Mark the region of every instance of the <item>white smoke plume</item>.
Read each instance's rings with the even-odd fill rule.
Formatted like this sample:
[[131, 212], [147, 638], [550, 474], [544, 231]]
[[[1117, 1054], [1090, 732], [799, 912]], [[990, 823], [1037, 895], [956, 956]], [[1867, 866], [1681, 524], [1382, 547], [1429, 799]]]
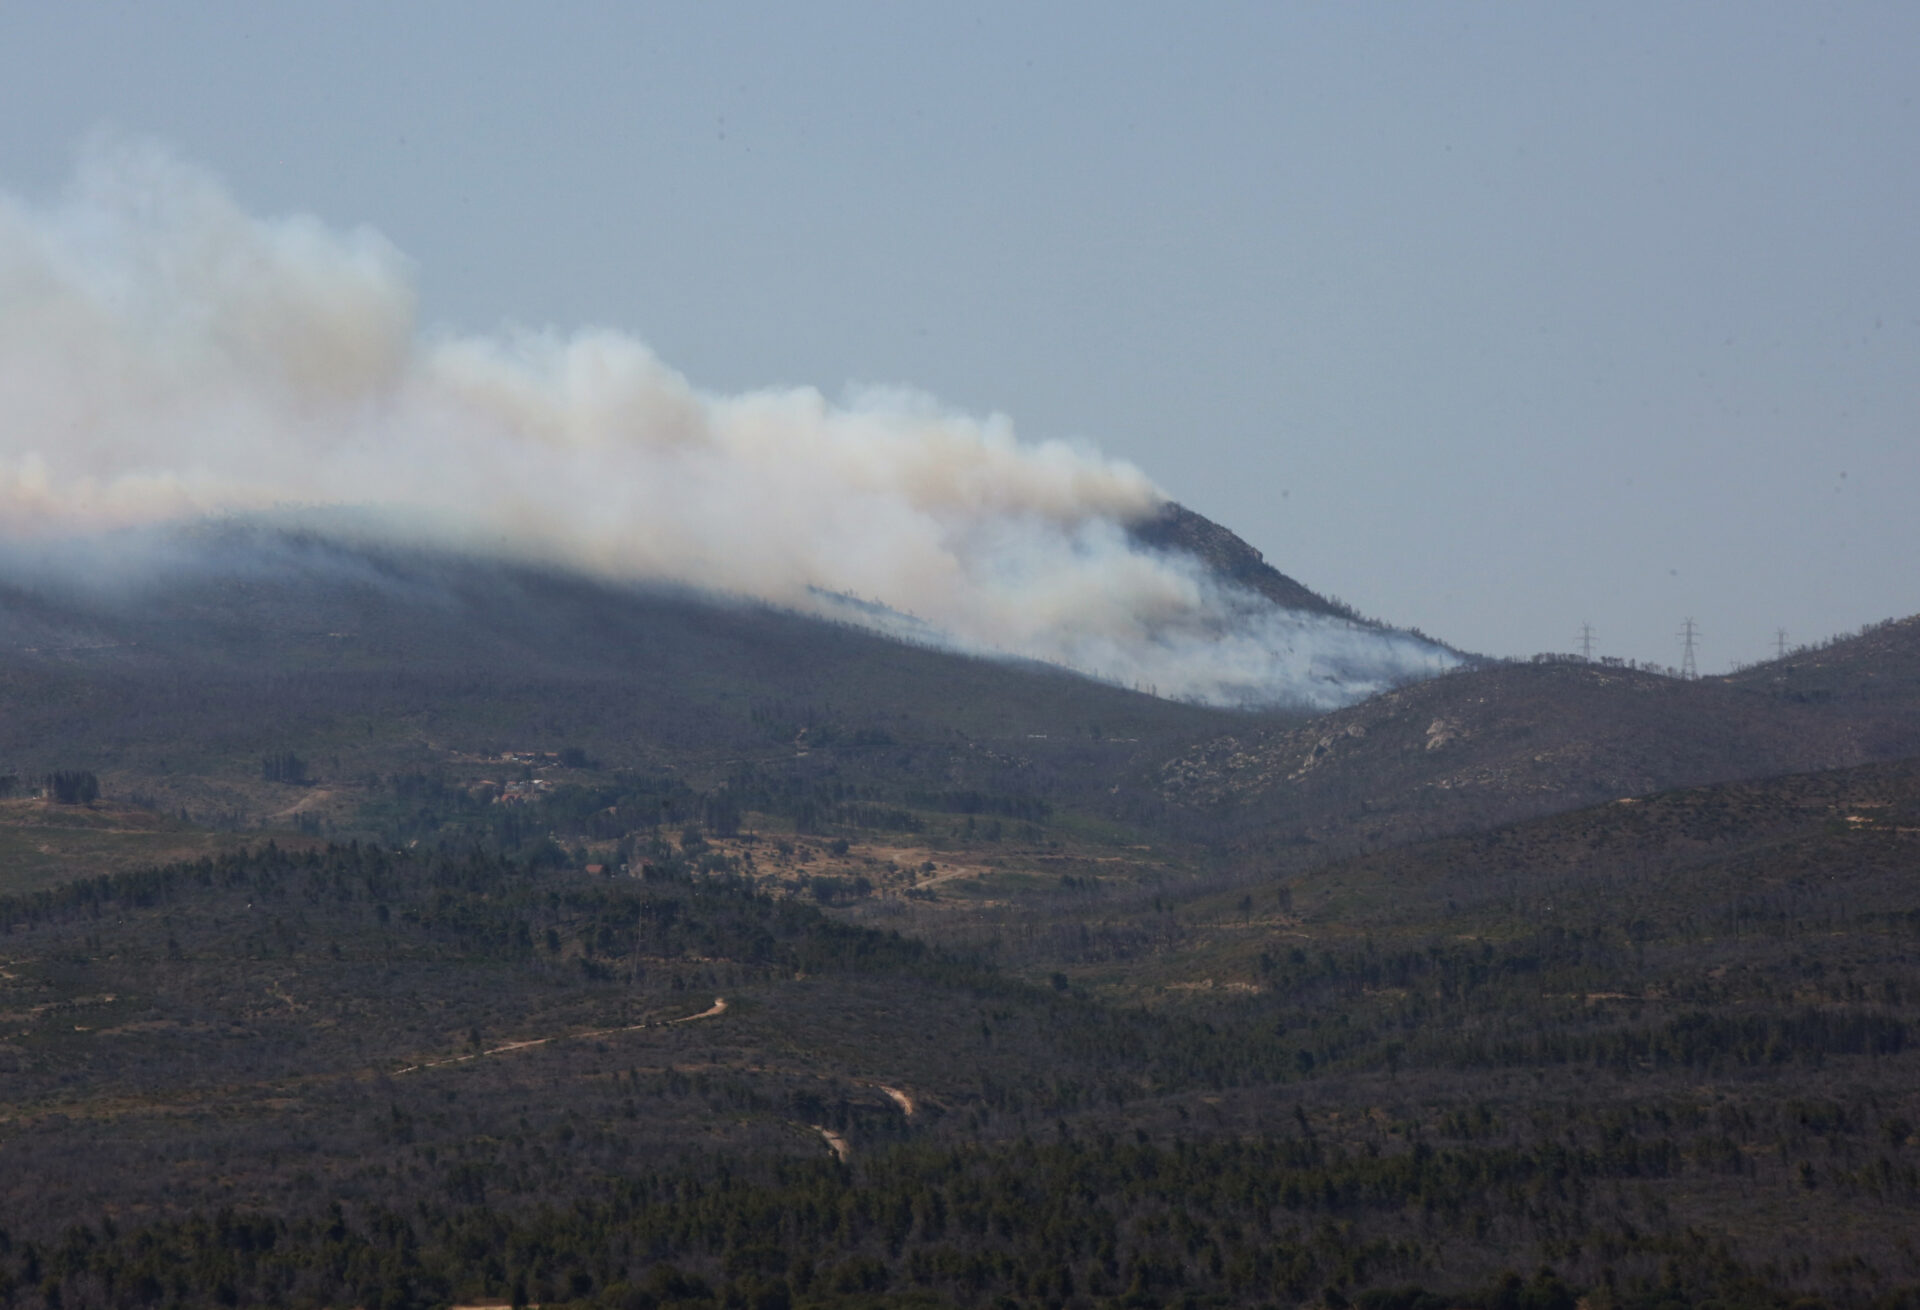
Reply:
[[630, 336], [607, 330], [460, 335], [421, 331], [408, 260], [373, 230], [336, 231], [309, 217], [262, 219], [243, 211], [216, 178], [151, 144], [103, 140], [86, 149], [65, 196], [45, 208], [0, 194], [0, 538], [54, 537], [295, 505], [360, 507], [406, 538], [581, 567], [615, 578], [667, 580], [917, 632], [963, 649], [1038, 658], [1172, 695], [1219, 703], [1339, 704], [1457, 662], [1426, 642], [1288, 610], [1217, 582], [1193, 559], [1143, 548], [1125, 530], [1165, 499], [1134, 466], [1058, 442], [1022, 443], [1005, 417], [970, 418], [906, 390], [872, 390], [835, 405], [810, 388], [705, 395]]

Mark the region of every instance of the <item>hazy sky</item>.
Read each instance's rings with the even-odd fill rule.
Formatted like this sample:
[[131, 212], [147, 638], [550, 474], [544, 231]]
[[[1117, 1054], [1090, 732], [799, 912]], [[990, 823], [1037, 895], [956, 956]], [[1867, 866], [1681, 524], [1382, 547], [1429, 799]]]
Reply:
[[1799, 642], [1920, 607], [1920, 5], [1717, 5], [979, 5], [86, 5], [0, 7], [0, 190], [48, 200], [65, 184], [79, 141], [101, 125], [160, 138], [220, 175], [250, 209], [375, 227], [415, 261], [424, 318], [455, 330], [600, 324], [632, 331], [704, 389], [906, 382], [967, 411], [1008, 413], [1024, 438], [1079, 438], [1136, 463], [1168, 493], [1243, 535], [1281, 569], [1370, 613], [1494, 654], [1573, 649], [1587, 620], [1601, 652], [1678, 663], [1681, 620], [1699, 619], [1703, 671], [1770, 654], [1777, 627]]

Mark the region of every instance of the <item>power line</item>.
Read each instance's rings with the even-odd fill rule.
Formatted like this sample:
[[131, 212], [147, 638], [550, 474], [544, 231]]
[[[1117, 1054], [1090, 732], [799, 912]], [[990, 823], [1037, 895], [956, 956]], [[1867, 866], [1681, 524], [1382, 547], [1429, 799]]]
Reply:
[[1684, 643], [1681, 675], [1682, 679], [1697, 679], [1698, 675], [1695, 656], [1695, 641], [1698, 634], [1695, 620], [1689, 616], [1684, 622], [1683, 630], [1680, 635]]

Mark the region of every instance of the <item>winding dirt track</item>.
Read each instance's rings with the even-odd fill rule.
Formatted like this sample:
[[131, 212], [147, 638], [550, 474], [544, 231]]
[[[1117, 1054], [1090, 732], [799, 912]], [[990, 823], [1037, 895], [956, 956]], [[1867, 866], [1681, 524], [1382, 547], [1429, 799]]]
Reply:
[[850, 1145], [844, 1136], [821, 1125], [812, 1125], [813, 1129], [820, 1135], [842, 1163], [848, 1162], [851, 1154]]
[[[812, 1124], [806, 1126], [819, 1135], [842, 1163], [849, 1162], [851, 1155], [851, 1144], [843, 1135], [822, 1125]], [[883, 1093], [899, 1107], [905, 1117], [910, 1118], [915, 1114], [916, 1104], [911, 1095], [904, 1090], [877, 1083], [866, 1083], [871, 1087]]]
[[572, 1039], [584, 1039], [670, 1026], [719, 1016], [727, 1010], [728, 1004], [724, 998], [717, 998], [706, 1011], [670, 1020], [648, 1021], [632, 1025], [561, 1034], [506, 1043], [476, 1052], [417, 1063], [394, 1071], [394, 1076], [455, 1064]]
[[[642, 1022], [638, 1024], [560, 1034], [505, 1043], [481, 1051], [417, 1063], [394, 1071], [394, 1076], [457, 1064], [568, 1040], [592, 1038], [664, 1027], [717, 1017], [726, 1012], [729, 1003], [723, 998], [716, 997], [712, 1005], [704, 1011], [674, 1019]], [[822, 1125], [808, 1125], [825, 1143], [843, 1164], [851, 1159], [851, 1145], [845, 1136]], [[915, 1116], [917, 1105], [911, 1094], [900, 1088], [877, 1083], [869, 1085], [889, 1098], [908, 1119]]]
[[880, 1084], [874, 1084], [875, 1088], [887, 1096], [897, 1104], [905, 1117], [910, 1118], [915, 1114], [916, 1105], [910, 1094], [903, 1090]]

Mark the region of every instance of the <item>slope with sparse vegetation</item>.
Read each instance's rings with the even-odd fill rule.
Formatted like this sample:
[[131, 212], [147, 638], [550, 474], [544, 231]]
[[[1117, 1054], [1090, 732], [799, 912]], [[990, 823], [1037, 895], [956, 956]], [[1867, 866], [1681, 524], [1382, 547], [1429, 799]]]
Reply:
[[1032, 666], [966, 660], [797, 616], [508, 569], [293, 543], [280, 566], [105, 602], [8, 594], [0, 665], [7, 794], [0, 806], [0, 1301], [17, 1307], [532, 1303], [659, 1307], [1356, 1304], [1371, 1307], [1913, 1306], [1920, 1297], [1920, 861], [1919, 624], [1893, 624], [1729, 678], [1687, 682], [1577, 662], [1483, 666], [1313, 720], [1177, 706]]

